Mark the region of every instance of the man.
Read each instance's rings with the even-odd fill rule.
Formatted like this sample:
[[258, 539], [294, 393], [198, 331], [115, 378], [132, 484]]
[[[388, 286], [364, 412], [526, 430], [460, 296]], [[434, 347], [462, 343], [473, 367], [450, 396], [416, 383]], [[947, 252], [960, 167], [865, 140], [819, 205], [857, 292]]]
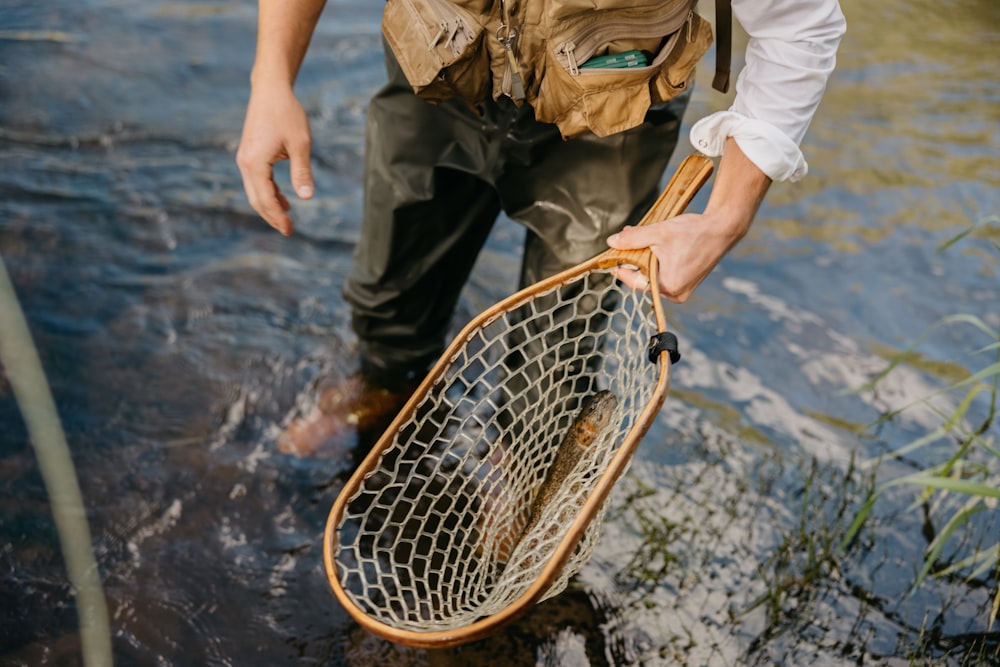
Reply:
[[[732, 0], [732, 11], [750, 37], [733, 107], [697, 121], [690, 134], [695, 149], [720, 160], [706, 209], [642, 227], [631, 227], [651, 204], [673, 150], [688, 97], [691, 69], [711, 38], [707, 26], [693, 11], [695, 0], [665, 0], [645, 8], [620, 0], [431, 0], [408, 4], [390, 0], [383, 24], [386, 42], [388, 82], [370, 103], [366, 138], [365, 219], [345, 292], [360, 345], [361, 373], [324, 392], [315, 415], [293, 424], [281, 440], [289, 451], [303, 452], [345, 427], [380, 430], [442, 350], [458, 295], [500, 210], [528, 228], [520, 281], [523, 287], [612, 247], [622, 249], [650, 247], [659, 260], [659, 288], [666, 299], [682, 304], [747, 231], [772, 181], [801, 179], [807, 168], [799, 146], [831, 75], [845, 22], [836, 0]], [[295, 193], [304, 200], [313, 196], [308, 122], [292, 88], [325, 0], [260, 0], [257, 52], [251, 78], [251, 93], [237, 159], [250, 204], [275, 230], [291, 235], [290, 203], [273, 180], [273, 164], [288, 159]], [[619, 83], [640, 76], [635, 72], [586, 71], [591, 55], [620, 55], [625, 52], [651, 58], [641, 72], [654, 72], [651, 82], [624, 89]], [[634, 34], [612, 35], [592, 53], [582, 53], [576, 41], [615, 25], [629, 24]], [[425, 77], [429, 51], [457, 64]], [[643, 275], [622, 270], [617, 277], [631, 288], [647, 289]], [[574, 92], [576, 84], [595, 84], [594, 95]], [[669, 33], [645, 33], [677, 18]], [[580, 39], [566, 38], [578, 25]]]

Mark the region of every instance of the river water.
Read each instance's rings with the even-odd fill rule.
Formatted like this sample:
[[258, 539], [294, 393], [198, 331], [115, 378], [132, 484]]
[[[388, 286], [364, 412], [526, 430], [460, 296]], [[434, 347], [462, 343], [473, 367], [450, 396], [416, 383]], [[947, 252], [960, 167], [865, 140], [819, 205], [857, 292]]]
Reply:
[[[997, 627], [987, 627], [998, 571], [913, 584], [932, 528], [941, 529], [939, 506], [924, 512], [912, 487], [896, 487], [876, 504], [873, 520], [849, 550], [834, 550], [873, 482], [934, 465], [955, 448], [948, 438], [876, 469], [861, 464], [935, 429], [958, 399], [950, 394], [918, 402], [956, 377], [989, 365], [988, 336], [968, 325], [938, 327], [873, 391], [853, 392], [945, 315], [968, 314], [1000, 329], [997, 220], [1000, 202], [1000, 5], [994, 0], [842, 2], [850, 25], [830, 89], [804, 146], [811, 167], [807, 180], [774, 186], [751, 234], [686, 304], [668, 309], [683, 350], [670, 397], [615, 493], [597, 552], [567, 590], [496, 635], [463, 648], [429, 651], [396, 646], [361, 630], [336, 603], [323, 573], [321, 539], [325, 518], [352, 465], [351, 454], [303, 459], [278, 452], [274, 436], [310, 402], [318, 379], [349, 373], [357, 359], [340, 288], [359, 229], [363, 124], [367, 99], [381, 82], [380, 2], [333, 0], [323, 16], [297, 88], [313, 122], [317, 198], [295, 205], [298, 235], [284, 239], [251, 213], [234, 162], [254, 47], [256, 4], [248, 1], [5, 0], [0, 8], [0, 250], [30, 324], [71, 448], [109, 611], [116, 665], [723, 665], [992, 664], [1000, 643]], [[8, 381], [0, 373], [0, 665], [81, 665], [79, 620], [38, 463]], [[502, 218], [462, 298], [455, 326], [514, 289], [521, 231]], [[980, 513], [941, 556], [955, 560], [1000, 534], [996, 507]], [[688, 121], [729, 104], [709, 88], [710, 62], [701, 70]], [[972, 224], [993, 225], [940, 252], [937, 247]], [[972, 402], [967, 421], [982, 421], [989, 406], [984, 393]], [[868, 428], [882, 413], [906, 407], [897, 418]]]

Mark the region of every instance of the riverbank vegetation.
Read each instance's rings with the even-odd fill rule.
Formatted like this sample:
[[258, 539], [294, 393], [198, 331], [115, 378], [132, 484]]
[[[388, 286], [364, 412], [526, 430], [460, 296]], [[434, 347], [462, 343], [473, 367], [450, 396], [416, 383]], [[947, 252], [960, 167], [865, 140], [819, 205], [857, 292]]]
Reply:
[[[943, 380], [941, 388], [916, 402], [884, 414], [870, 427], [872, 431], [918, 405], [930, 409], [937, 419], [938, 426], [864, 465], [875, 471], [889, 460], [914, 462], [914, 472], [889, 478], [873, 487], [841, 539], [840, 552], [850, 550], [857, 542], [879, 500], [892, 491], [903, 489], [913, 497], [908, 511], [922, 513], [923, 536], [927, 541], [923, 559], [911, 585], [915, 591], [930, 577], [964, 583], [968, 587], [989, 590], [991, 602], [985, 612], [985, 634], [969, 638], [973, 655], [991, 654], [993, 659], [1000, 658], [1000, 645], [992, 635], [1000, 610], [1000, 530], [1000, 446], [997, 435], [997, 412], [1000, 389], [1000, 309], [985, 318], [970, 314], [955, 314], [940, 319], [906, 348], [891, 355], [885, 368], [857, 391], [878, 391], [881, 382], [902, 364], [914, 365]], [[933, 336], [952, 329], [964, 329], [963, 337], [981, 342], [969, 351], [971, 364], [930, 363], [919, 353], [923, 343]], [[1000, 253], [1000, 218], [990, 217], [947, 240], [937, 250], [944, 253], [969, 237], [983, 239]], [[922, 627], [919, 642], [931, 641]]]

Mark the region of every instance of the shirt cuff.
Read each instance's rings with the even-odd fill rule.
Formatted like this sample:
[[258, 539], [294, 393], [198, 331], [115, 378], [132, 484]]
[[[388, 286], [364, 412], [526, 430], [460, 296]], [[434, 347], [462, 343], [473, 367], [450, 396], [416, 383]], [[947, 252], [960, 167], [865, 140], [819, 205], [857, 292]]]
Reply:
[[711, 158], [721, 156], [727, 137], [732, 136], [745, 155], [773, 181], [797, 181], [807, 174], [808, 166], [801, 151], [796, 143], [775, 126], [765, 121], [754, 119], [733, 111], [722, 111], [710, 115], [696, 122], [690, 132], [691, 145]]

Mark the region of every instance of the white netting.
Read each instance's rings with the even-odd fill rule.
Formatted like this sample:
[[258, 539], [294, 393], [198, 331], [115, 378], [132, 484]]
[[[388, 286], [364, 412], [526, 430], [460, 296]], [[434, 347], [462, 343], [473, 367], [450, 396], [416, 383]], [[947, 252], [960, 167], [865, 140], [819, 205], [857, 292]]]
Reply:
[[[378, 464], [344, 506], [331, 546], [338, 582], [352, 602], [368, 616], [394, 628], [424, 632], [460, 628], [505, 609], [534, 583], [604, 470], [655, 391], [660, 368], [647, 358], [647, 346], [657, 327], [649, 295], [619, 286], [606, 271], [596, 270], [513, 306], [471, 333], [406, 421], [398, 428]], [[609, 389], [619, 400], [612, 422], [573, 470], [555, 498], [543, 508], [530, 536], [521, 536], [534, 500], [564, 435], [586, 398], [602, 389]], [[603, 507], [545, 597], [558, 594], [592, 554], [600, 532]]]

